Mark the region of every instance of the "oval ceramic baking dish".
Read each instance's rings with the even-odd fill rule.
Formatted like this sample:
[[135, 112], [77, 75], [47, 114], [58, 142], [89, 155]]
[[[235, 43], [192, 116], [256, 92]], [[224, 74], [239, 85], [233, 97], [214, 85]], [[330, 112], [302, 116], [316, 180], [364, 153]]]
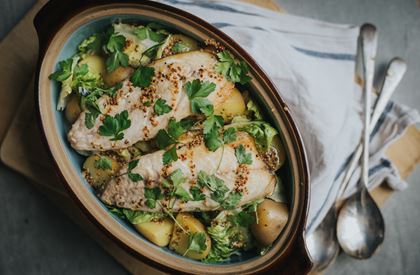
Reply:
[[[268, 77], [250, 56], [228, 36], [202, 20], [184, 11], [158, 3], [146, 1], [88, 1], [76, 0], [66, 4], [54, 0], [46, 4], [36, 17], [34, 22], [38, 33], [40, 47], [35, 89], [38, 112], [44, 138], [58, 174], [75, 201], [90, 219], [116, 242], [133, 255], [153, 266], [171, 272], [202, 274], [247, 274], [271, 271], [275, 274], [301, 274], [309, 271], [311, 264], [303, 242], [304, 229], [308, 206], [309, 181], [307, 166], [303, 144], [289, 109]], [[250, 86], [260, 104], [264, 106], [271, 121], [281, 133], [281, 137], [287, 153], [287, 164], [282, 171], [289, 197], [289, 220], [285, 228], [268, 253], [263, 256], [255, 255], [243, 259], [222, 264], [206, 264], [188, 259], [175, 254], [167, 249], [154, 246], [116, 216], [112, 215], [96, 196], [80, 172], [81, 158], [70, 146], [66, 139], [66, 127], [63, 116], [55, 107], [58, 95], [57, 87], [48, 78], [49, 74], [54, 71], [57, 61], [70, 56], [80, 42], [90, 34], [117, 19], [145, 22], [157, 22], [193, 37], [200, 41], [211, 38], [219, 42], [232, 52], [236, 57], [244, 60], [249, 64], [252, 80]]]

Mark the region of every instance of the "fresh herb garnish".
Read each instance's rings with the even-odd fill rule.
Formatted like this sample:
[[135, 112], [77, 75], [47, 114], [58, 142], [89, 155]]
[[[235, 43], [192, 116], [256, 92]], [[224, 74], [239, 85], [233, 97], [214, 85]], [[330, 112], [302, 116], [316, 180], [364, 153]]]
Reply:
[[186, 189], [181, 186], [178, 186], [175, 191], [175, 195], [180, 199], [185, 202], [192, 200], [192, 198], [190, 194]]
[[172, 107], [168, 105], [164, 99], [157, 99], [154, 106], [154, 112], [158, 115], [162, 115], [168, 113], [172, 110]]
[[176, 150], [176, 145], [173, 145], [172, 147], [163, 154], [162, 161], [164, 165], [167, 165], [174, 161], [176, 161], [178, 160], [178, 156]]
[[156, 138], [156, 144], [159, 149], [164, 149], [170, 145], [171, 145], [176, 143], [176, 140], [170, 136], [166, 130], [161, 129], [161, 130], [158, 131]]
[[176, 151], [176, 147], [177, 139], [184, 133], [190, 128], [187, 127], [191, 127], [191, 122], [183, 121], [185, 122], [177, 122], [174, 118], [170, 118], [168, 125], [168, 131], [162, 129], [158, 131], [156, 138], [156, 144], [159, 149], [164, 149], [171, 145], [174, 145], [170, 149], [163, 154], [163, 163], [166, 165], [174, 161], [179, 160]]
[[72, 74], [73, 58], [68, 58], [68, 59], [61, 61], [58, 64], [58, 70], [53, 73], [49, 76], [49, 79], [51, 79], [62, 82], [63, 81], [69, 78]]
[[180, 136], [186, 132], [186, 129], [183, 127], [181, 122], [177, 122], [174, 118], [171, 118], [168, 123], [168, 133], [173, 139], [177, 140]]
[[198, 178], [197, 182], [198, 186], [208, 188], [211, 192], [211, 199], [220, 204], [223, 209], [234, 209], [240, 201], [242, 197], [242, 194], [236, 191], [232, 191], [226, 196], [229, 191], [228, 187], [225, 184], [223, 180], [214, 175], [209, 175], [203, 171], [199, 171]]
[[182, 200], [183, 201], [189, 201], [193, 199], [188, 191], [184, 188], [181, 185], [186, 182], [187, 179], [184, 176], [181, 170], [177, 169], [171, 173], [168, 178], [163, 180], [162, 184], [169, 192], [169, 197], [173, 197], [174, 196]]
[[232, 191], [227, 197], [226, 196], [222, 202], [220, 202], [220, 203], [223, 209], [232, 209], [236, 208], [242, 197], [242, 194], [236, 191]]
[[93, 35], [82, 41], [82, 42], [78, 47], [79, 52], [83, 53], [94, 54], [98, 54], [101, 52], [102, 42], [103, 37], [99, 34], [95, 34]]
[[87, 111], [85, 115], [85, 126], [89, 129], [93, 128], [94, 125], [97, 118], [101, 113], [101, 111], [98, 106], [96, 102], [102, 95], [106, 94], [112, 97], [115, 93], [121, 86], [117, 85], [108, 89], [104, 89], [97, 87], [95, 88], [90, 92], [86, 95], [81, 97], [81, 104], [82, 108], [86, 109]]
[[211, 115], [207, 117], [203, 124], [203, 133], [206, 134], [210, 133], [213, 130], [217, 130], [224, 126], [224, 122], [223, 117], [216, 115]]
[[207, 249], [206, 240], [206, 236], [204, 232], [193, 232], [195, 233], [190, 233], [188, 237], [189, 237], [188, 242], [188, 247], [186, 251], [185, 251], [183, 255], [185, 256], [188, 252], [192, 251], [194, 252], [201, 253]]
[[240, 117], [235, 117], [232, 121], [229, 127], [233, 127], [240, 131], [246, 132], [254, 138], [255, 144], [259, 152], [267, 152], [273, 140], [274, 136], [278, 134], [277, 130], [267, 123], [262, 121], [249, 121], [248, 119]]
[[99, 159], [95, 160], [94, 163], [95, 168], [97, 168], [103, 170], [112, 169], [112, 161], [109, 157], [105, 156], [99, 156]]
[[196, 79], [191, 82], [187, 82], [185, 85], [186, 92], [187, 94], [189, 99], [191, 100], [198, 97], [206, 97], [215, 90], [216, 86], [214, 83], [208, 81], [202, 82], [198, 79]]
[[210, 101], [206, 98], [202, 98], [200, 97], [198, 98], [194, 98], [191, 102], [191, 109], [193, 113], [202, 113], [206, 116], [210, 116], [214, 112], [214, 108]]
[[145, 205], [149, 207], [149, 208], [154, 209], [156, 206], [156, 202], [164, 197], [159, 187], [149, 188], [145, 187], [144, 190], [144, 195], [146, 199]]
[[191, 49], [189, 47], [181, 42], [179, 42], [175, 43], [172, 47], [172, 52], [175, 54], [180, 53], [187, 52]]
[[113, 117], [109, 115], [106, 115], [102, 125], [99, 127], [98, 131], [101, 136], [112, 136], [111, 140], [114, 141], [121, 140], [125, 137], [123, 131], [127, 129], [131, 126], [131, 121], [128, 116], [128, 112], [129, 111], [125, 110], [124, 111], [118, 114], [117, 114]]
[[234, 57], [230, 53], [230, 52], [226, 50], [217, 54], [219, 61], [216, 65], [216, 71], [222, 74], [229, 80], [236, 83], [244, 84], [251, 80], [251, 76], [248, 76], [249, 69], [247, 65], [243, 60], [239, 62], [235, 61]]
[[184, 118], [180, 120], [180, 126], [186, 131], [187, 131], [194, 126], [197, 122], [198, 121], [194, 118], [186, 117], [188, 118]]
[[150, 59], [152, 59], [156, 57], [160, 46], [163, 44], [161, 43], [155, 45], [150, 47], [142, 53], [142, 55], [140, 59], [141, 61], [143, 58], [144, 55]]
[[204, 138], [205, 144], [208, 149], [213, 152], [215, 151], [223, 145], [223, 141], [221, 137], [217, 128], [212, 128], [209, 133], [204, 134]]
[[237, 132], [235, 128], [229, 128], [223, 132], [223, 140], [224, 144], [232, 143], [232, 142], [236, 141], [237, 137]]
[[191, 188], [190, 186], [190, 193], [192, 197], [192, 200], [195, 201], [201, 201], [205, 199], [205, 194], [202, 193], [200, 188], [196, 186], [192, 186]]
[[155, 68], [151, 67], [140, 66], [140, 67], [136, 69], [130, 79], [134, 86], [144, 88], [149, 87], [152, 81], [153, 77], [155, 73]]
[[113, 71], [120, 66], [126, 67], [128, 66], [128, 62], [129, 60], [128, 55], [123, 52], [125, 46], [126, 40], [124, 36], [116, 34], [112, 28], [112, 32], [109, 37], [108, 41], [106, 45], [106, 51], [109, 55], [106, 61], [106, 67], [108, 72], [112, 72]]
[[205, 115], [206, 119], [203, 124], [204, 128], [203, 132], [204, 136], [204, 140], [207, 148], [211, 151], [215, 151], [224, 144], [219, 134], [219, 130], [224, 124], [222, 116], [214, 115], [214, 108], [210, 101], [206, 97], [214, 91], [217, 86], [213, 83], [208, 81], [202, 82], [198, 79], [196, 79], [191, 82], [187, 82], [185, 85], [185, 89], [191, 105], [191, 109], [193, 113], [201, 113]]
[[159, 43], [163, 41], [166, 37], [166, 35], [160, 32], [155, 32], [157, 31], [152, 30], [152, 28], [148, 26], [140, 26], [134, 30], [134, 34], [141, 40], [149, 39], [153, 41], [153, 42], [157, 42]]
[[137, 182], [143, 180], [143, 178], [140, 174], [136, 173], [133, 173], [132, 170], [138, 166], [139, 160], [137, 159], [138, 160], [133, 160], [128, 163], [128, 169], [127, 174], [130, 180], [134, 181], [132, 182]]
[[245, 147], [241, 144], [235, 148], [235, 155], [237, 159], [239, 164], [248, 164], [248, 165], [252, 164], [252, 155], [251, 153], [247, 153]]

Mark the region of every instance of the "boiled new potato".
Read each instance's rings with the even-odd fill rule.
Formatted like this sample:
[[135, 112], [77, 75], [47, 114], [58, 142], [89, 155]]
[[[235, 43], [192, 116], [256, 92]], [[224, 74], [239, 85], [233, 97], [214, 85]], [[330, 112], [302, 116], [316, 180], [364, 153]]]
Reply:
[[[99, 187], [106, 183], [119, 171], [120, 167], [119, 163], [114, 159], [110, 157], [95, 155], [91, 155], [84, 161], [83, 167], [87, 179], [90, 184], [95, 187]], [[111, 161], [111, 168], [105, 168], [100, 165], [101, 156], [102, 158], [107, 158], [107, 160]]]
[[79, 116], [82, 111], [82, 109], [80, 105], [80, 100], [79, 96], [75, 95], [76, 94], [71, 94], [69, 97], [64, 113], [67, 120], [70, 124], [72, 124], [77, 120]]
[[78, 63], [83, 64], [87, 64], [89, 71], [90, 72], [94, 74], [98, 77], [102, 77], [104, 76], [106, 71], [105, 59], [97, 55], [89, 55], [85, 57]]
[[[173, 250], [177, 253], [185, 256], [189, 258], [199, 260], [205, 258], [209, 254], [211, 247], [211, 240], [207, 233], [203, 224], [197, 219], [192, 215], [188, 213], [179, 213], [176, 218], [177, 222], [187, 231], [187, 233], [182, 230], [177, 224], [175, 224], [171, 240], [169, 244], [169, 248]], [[193, 233], [201, 233], [201, 232], [205, 234], [206, 238], [206, 248], [203, 252], [199, 253], [195, 251], [189, 251], [185, 254], [188, 248], [189, 242], [189, 235]]]
[[[277, 135], [273, 137], [272, 143], [269, 149], [267, 160], [269, 161], [268, 165], [269, 165], [271, 169], [275, 171], [282, 167], [286, 159], [286, 154], [280, 138], [278, 134]], [[272, 152], [272, 154], [269, 153]]]
[[284, 203], [280, 203], [266, 198], [263, 202], [258, 205], [257, 210], [258, 221], [251, 225], [251, 231], [255, 238], [261, 246], [266, 246], [271, 244], [275, 241], [282, 231], [286, 224], [288, 220], [288, 209]]
[[246, 111], [246, 105], [241, 93], [238, 89], [234, 88], [232, 92], [228, 98], [220, 105], [215, 108], [215, 114], [220, 115], [226, 120], [230, 120], [234, 117], [240, 115], [244, 115]]
[[163, 247], [168, 245], [170, 241], [174, 226], [174, 221], [169, 218], [165, 218], [155, 221], [145, 222], [137, 224], [134, 224], [134, 227], [147, 239], [157, 245]]
[[186, 36], [181, 34], [176, 34], [171, 36], [171, 41], [175, 46], [177, 43], [181, 43], [184, 46], [180, 52], [178, 52], [176, 53], [198, 50], [199, 48], [197, 41]]
[[130, 67], [119, 67], [114, 70], [114, 71], [106, 73], [104, 76], [104, 81], [106, 85], [110, 87], [114, 86], [118, 83], [128, 78], [132, 75], [133, 71], [134, 70]]

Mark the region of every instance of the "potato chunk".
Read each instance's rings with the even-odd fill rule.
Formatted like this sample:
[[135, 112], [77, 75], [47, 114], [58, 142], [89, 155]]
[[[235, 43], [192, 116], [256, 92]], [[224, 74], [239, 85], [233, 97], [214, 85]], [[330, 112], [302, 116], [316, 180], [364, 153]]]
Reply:
[[110, 87], [114, 86], [118, 83], [123, 81], [131, 76], [134, 70], [130, 67], [118, 67], [113, 71], [105, 74], [104, 77], [104, 81], [106, 85]]
[[105, 65], [105, 61], [104, 58], [101, 57], [96, 55], [89, 55], [85, 57], [80, 61], [80, 64], [87, 64], [89, 71], [90, 72], [94, 74], [95, 76], [99, 77], [103, 77], [105, 74], [106, 69]]
[[82, 111], [82, 109], [80, 105], [80, 99], [78, 95], [72, 94], [71, 96], [70, 94], [64, 113], [66, 118], [69, 123], [72, 124], [77, 120], [80, 115]]
[[233, 89], [228, 99], [218, 106], [216, 106], [215, 110], [215, 114], [220, 115], [227, 121], [229, 121], [234, 117], [240, 115], [244, 115], [246, 111], [246, 105], [242, 95], [239, 90], [235, 88], [236, 89]]
[[269, 199], [265, 199], [257, 208], [258, 222], [251, 225], [251, 231], [256, 239], [261, 245], [266, 246], [271, 244], [275, 241], [282, 231], [286, 224], [288, 220], [288, 209], [284, 203], [280, 203]]
[[170, 241], [174, 226], [174, 222], [170, 218], [166, 218], [160, 220], [140, 223], [138, 224], [134, 224], [134, 227], [147, 239], [153, 243], [159, 246], [163, 247], [168, 245]]
[[[114, 159], [110, 157], [97, 155], [91, 155], [84, 161], [83, 168], [85, 172], [85, 175], [88, 181], [93, 187], [97, 188], [108, 182], [111, 178], [113, 176], [119, 171], [120, 167], [119, 163]], [[111, 168], [105, 168], [105, 166], [100, 164], [101, 158], [105, 158], [107, 159], [102, 161], [106, 161], [109, 160], [111, 163]]]
[[[211, 247], [211, 240], [207, 233], [203, 224], [197, 219], [192, 215], [188, 213], [179, 213], [176, 218], [177, 222], [187, 231], [185, 232], [176, 224], [175, 224], [171, 240], [169, 244], [169, 248], [173, 250], [177, 253], [185, 256], [189, 258], [199, 260], [205, 258], [209, 254]], [[187, 251], [189, 244], [189, 235], [195, 233], [201, 233], [201, 232], [205, 234], [206, 239], [205, 243], [206, 245], [206, 249], [200, 253], [193, 251]]]

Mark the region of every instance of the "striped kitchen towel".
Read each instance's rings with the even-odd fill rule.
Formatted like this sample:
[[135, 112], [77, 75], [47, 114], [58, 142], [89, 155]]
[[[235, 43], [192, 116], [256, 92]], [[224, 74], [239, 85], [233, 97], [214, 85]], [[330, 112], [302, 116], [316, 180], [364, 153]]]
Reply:
[[[347, 164], [359, 142], [362, 130], [362, 94], [360, 86], [355, 83], [355, 74], [358, 32], [359, 26], [334, 24], [286, 14], [281, 14], [250, 4], [235, 1], [161, 0], [161, 2], [183, 9], [209, 22], [229, 35], [248, 51], [273, 80], [292, 111], [304, 141], [309, 163], [311, 182], [311, 200], [307, 228], [308, 232], [316, 228], [333, 204], [341, 181], [346, 170]], [[416, 111], [396, 103], [390, 103], [377, 124], [371, 139], [370, 150], [370, 188], [376, 186], [386, 179], [391, 188], [402, 189], [407, 185], [399, 176], [397, 171], [384, 154], [387, 145], [400, 136], [409, 125], [420, 121], [419, 115]], [[348, 196], [356, 191], [356, 182], [361, 173], [357, 170], [343, 196]]]

